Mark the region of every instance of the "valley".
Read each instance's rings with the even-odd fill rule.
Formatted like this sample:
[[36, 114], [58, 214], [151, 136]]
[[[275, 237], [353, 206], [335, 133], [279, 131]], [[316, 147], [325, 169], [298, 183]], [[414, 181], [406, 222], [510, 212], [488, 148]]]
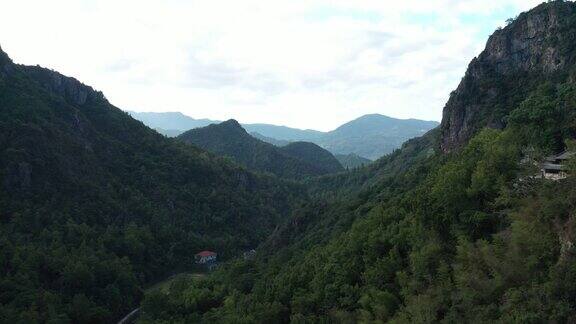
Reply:
[[[103, 93], [76, 79], [37, 65], [17, 64], [0, 48], [0, 323], [448, 323], [572, 323], [576, 321], [576, 126], [576, 2], [558, 0], [545, 2], [513, 18], [490, 35], [483, 50], [471, 60], [465, 74], [445, 104], [441, 123], [411, 119], [397, 119], [378, 114], [364, 115], [327, 133], [273, 125], [194, 119], [181, 113], [127, 112], [115, 106]], [[218, 70], [215, 76], [203, 70], [202, 78], [219, 77], [230, 83], [248, 83], [249, 72]]]

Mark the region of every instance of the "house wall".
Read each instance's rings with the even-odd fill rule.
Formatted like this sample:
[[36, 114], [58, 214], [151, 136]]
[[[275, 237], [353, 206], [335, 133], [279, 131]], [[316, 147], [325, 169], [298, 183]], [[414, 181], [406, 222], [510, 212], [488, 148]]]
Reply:
[[555, 181], [564, 179], [567, 177], [567, 173], [566, 172], [562, 172], [554, 173], [544, 172], [543, 174], [545, 179], [553, 180]]

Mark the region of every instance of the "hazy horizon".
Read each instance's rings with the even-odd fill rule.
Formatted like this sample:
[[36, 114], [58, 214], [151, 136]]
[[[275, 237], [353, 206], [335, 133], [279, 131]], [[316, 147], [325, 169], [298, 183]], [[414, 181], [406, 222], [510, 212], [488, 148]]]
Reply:
[[440, 121], [443, 107], [451, 91], [456, 88], [470, 60], [480, 52], [491, 33], [508, 19], [541, 2], [530, 0], [481, 1], [475, 0], [463, 2], [451, 0], [388, 2], [369, 0], [363, 2], [314, 0], [301, 3], [250, 0], [241, 2], [217, 1], [206, 2], [173, 0], [160, 3], [135, 1], [80, 1], [64, 0], [57, 3], [31, 0], [27, 1], [10, 1], [3, 7], [10, 13], [0, 21], [0, 45], [16, 63], [44, 66], [74, 77], [103, 92], [113, 104], [125, 110], [144, 112], [179, 111], [193, 118], [223, 120], [233, 118], [245, 123], [264, 123], [304, 129], [327, 131], [365, 114], [376, 113], [396, 118]]
[[320, 130], [312, 128], [304, 128], [294, 127], [286, 125], [280, 124], [266, 123], [254, 122], [256, 123], [249, 122], [245, 122], [240, 119], [232, 117], [220, 120], [213, 119], [209, 118], [198, 118], [191, 116], [184, 112], [176, 111], [166, 111], [162, 112], [158, 111], [140, 111], [124, 110], [125, 112], [132, 113], [141, 113], [160, 114], [164, 113], [168, 114], [175, 113], [179, 113], [187, 117], [191, 118], [195, 120], [208, 120], [216, 122], [222, 122], [233, 119], [237, 121], [241, 124], [246, 124], [257, 125], [257, 124], [278, 126], [283, 127], [287, 127], [295, 129], [315, 131], [324, 132], [330, 132], [347, 123], [369, 115], [378, 115], [391, 118], [402, 120], [419, 120], [427, 122], [434, 122], [441, 123], [437, 120], [428, 120], [413, 118], [397, 118], [377, 113], [368, 113], [343, 122], [343, 123], [333, 128], [326, 130]]

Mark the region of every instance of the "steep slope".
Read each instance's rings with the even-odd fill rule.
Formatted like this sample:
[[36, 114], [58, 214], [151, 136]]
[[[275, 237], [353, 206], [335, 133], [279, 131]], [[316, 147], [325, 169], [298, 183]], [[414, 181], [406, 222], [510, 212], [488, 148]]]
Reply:
[[278, 148], [271, 144], [263, 142], [249, 135], [236, 120], [230, 120], [219, 124], [215, 124], [202, 128], [190, 130], [178, 136], [178, 139], [187, 143], [192, 144], [217, 154], [231, 157], [236, 161], [251, 169], [271, 173], [284, 178], [299, 179], [326, 174], [326, 166], [313, 164], [301, 159], [285, 154]]
[[293, 203], [304, 199], [301, 188], [275, 179], [255, 174], [200, 150], [163, 137], [110, 104], [102, 94], [76, 80], [44, 68], [16, 65], [0, 49], [0, 321], [16, 323], [50, 322], [97, 323], [112, 322], [139, 302], [142, 285], [174, 271], [192, 267], [194, 252], [204, 249], [215, 249], [224, 260], [255, 246], [266, 237], [289, 212]]
[[366, 115], [345, 124], [332, 131], [327, 133], [319, 139], [314, 142], [335, 154], [348, 154], [353, 153], [365, 158], [375, 160], [387, 154], [400, 147], [403, 143], [412, 138], [420, 136], [438, 125], [438, 122], [416, 120], [412, 119], [404, 120], [392, 118], [386, 116], [375, 114], [370, 115]]
[[251, 132], [250, 135], [264, 142], [272, 144], [278, 147], [286, 146], [292, 142], [285, 140], [281, 140], [265, 136], [257, 132]]
[[176, 137], [184, 132], [184, 131], [174, 129], [170, 129], [154, 128], [157, 132], [165, 136], [170, 137]]
[[347, 155], [341, 154], [336, 154], [335, 156], [336, 158], [344, 168], [351, 169], [362, 167], [374, 162], [370, 160], [359, 156], [356, 154], [352, 153]]
[[506, 124], [505, 116], [525, 98], [527, 94], [533, 91], [540, 85], [547, 81], [556, 82], [560, 79], [565, 79], [570, 75], [574, 79], [574, 64], [576, 60], [576, 20], [574, 16], [576, 6], [573, 2], [553, 1], [539, 6], [528, 13], [523, 13], [503, 30], [498, 30], [489, 38], [485, 50], [471, 62], [465, 75], [457, 89], [452, 93], [444, 111], [442, 123], [442, 149], [447, 152], [460, 147], [470, 138], [482, 128], [486, 126], [499, 129], [503, 128]]
[[[576, 85], [569, 75], [550, 78], [543, 60], [534, 66], [532, 90], [514, 94], [514, 100], [482, 106], [482, 118], [468, 120], [469, 129], [477, 129], [447, 148], [445, 129], [437, 129], [407, 143], [401, 149], [365, 168], [348, 173], [314, 179], [323, 187], [315, 196], [334, 194], [336, 199], [328, 203], [319, 200], [300, 208], [259, 248], [256, 260], [237, 260], [224, 271], [205, 281], [183, 284], [166, 295], [151, 296], [148, 300], [162, 300], [169, 312], [159, 312], [144, 306], [144, 321], [196, 319], [227, 322], [430, 323], [534, 323], [547, 322], [570, 323], [576, 319], [576, 264], [575, 242], [576, 168], [573, 161], [567, 165], [571, 176], [561, 181], [549, 181], [533, 176], [539, 172], [534, 166], [546, 152], [556, 152], [558, 142], [568, 143], [573, 151], [576, 147]], [[556, 21], [576, 20], [575, 3], [554, 1], [537, 7], [519, 18], [535, 22], [545, 13], [560, 13]], [[576, 30], [576, 26], [555, 31], [557, 39], [568, 39]], [[522, 54], [531, 57], [549, 46], [544, 42]], [[511, 89], [521, 89], [527, 79], [506, 80]], [[488, 119], [501, 115], [506, 122], [494, 129]], [[497, 33], [510, 38], [516, 32], [513, 24]], [[191, 299], [202, 305], [210, 300], [211, 308], [191, 307], [185, 301]], [[484, 89], [493, 87], [485, 83], [470, 95], [485, 96]], [[510, 53], [500, 62], [511, 60], [518, 53]], [[521, 69], [521, 61], [509, 68]], [[572, 63], [565, 69], [572, 70], [576, 66]]]
[[309, 142], [294, 142], [280, 148], [279, 150], [285, 154], [307, 162], [320, 168], [326, 173], [334, 173], [344, 171], [344, 169], [338, 160], [329, 152], [317, 145]]

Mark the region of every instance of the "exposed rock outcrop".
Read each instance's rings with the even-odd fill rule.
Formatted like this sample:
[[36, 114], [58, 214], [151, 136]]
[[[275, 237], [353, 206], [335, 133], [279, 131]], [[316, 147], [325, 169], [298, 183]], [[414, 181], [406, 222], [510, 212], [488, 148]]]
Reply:
[[567, 77], [569, 68], [575, 63], [576, 36], [576, 4], [572, 2], [554, 1], [539, 6], [528, 12], [522, 14], [505, 28], [497, 31], [489, 38], [485, 50], [476, 58], [472, 60], [464, 77], [457, 89], [452, 94], [444, 109], [441, 127], [442, 132], [441, 147], [443, 151], [448, 152], [461, 146], [482, 127], [500, 128], [505, 126], [504, 117], [522, 96], [517, 94], [527, 93], [537, 85], [530, 82], [536, 76], [543, 78], [557, 77], [564, 72]]
[[20, 70], [39, 83], [46, 89], [51, 92], [64, 98], [72, 104], [81, 106], [89, 101], [96, 100], [105, 100], [103, 94], [84, 84], [74, 78], [65, 76], [57, 72], [38, 66], [27, 66], [14, 64], [6, 53], [0, 48], [0, 79], [5, 77], [15, 69]]
[[562, 262], [567, 260], [573, 257], [574, 255], [575, 232], [574, 232], [576, 225], [576, 218], [573, 214], [567, 219], [563, 221], [558, 218], [555, 222], [555, 229], [558, 233], [558, 235], [560, 246], [560, 254], [559, 261]]
[[100, 92], [95, 90], [91, 87], [84, 84], [74, 78], [65, 76], [57, 72], [37, 66], [26, 66], [22, 68], [27, 74], [42, 85], [46, 89], [55, 94], [63, 97], [72, 104], [81, 106], [90, 101], [99, 100], [104, 100], [104, 95]]

